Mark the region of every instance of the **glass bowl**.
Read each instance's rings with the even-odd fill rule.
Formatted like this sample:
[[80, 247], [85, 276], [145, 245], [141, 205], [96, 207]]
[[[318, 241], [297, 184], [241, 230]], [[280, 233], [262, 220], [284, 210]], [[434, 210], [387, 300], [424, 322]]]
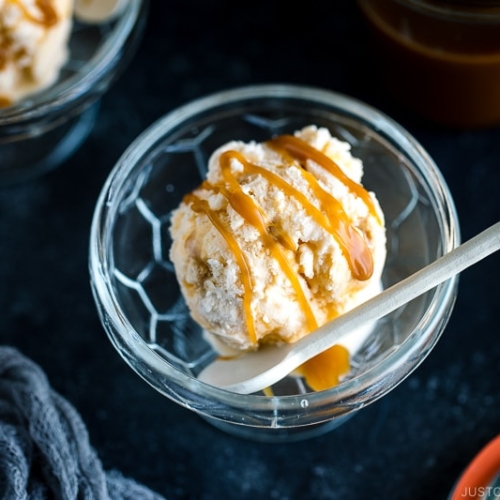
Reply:
[[305, 439], [334, 428], [366, 405], [382, 397], [409, 375], [428, 355], [443, 331], [452, 311], [457, 289], [457, 279], [452, 279], [379, 321], [374, 332], [353, 357], [351, 372], [337, 387], [319, 392], [307, 392], [297, 379], [292, 377], [273, 387], [274, 397], [262, 394], [240, 395], [202, 383], [196, 377], [215, 354], [196, 323], [190, 318], [168, 257], [171, 242], [168, 230], [171, 210], [178, 206], [184, 194], [196, 187], [204, 177], [208, 158], [213, 150], [232, 139], [263, 141], [276, 134], [289, 133], [310, 124], [328, 127], [332, 134], [352, 144], [352, 153], [364, 161], [364, 186], [375, 191], [386, 217], [388, 245], [388, 255], [382, 286], [387, 287], [411, 274], [455, 247], [459, 242], [459, 230], [454, 203], [439, 170], [423, 148], [399, 125], [376, 110], [349, 97], [320, 89], [290, 85], [261, 85], [228, 90], [192, 102], [173, 111], [152, 125], [130, 145], [110, 174], [98, 199], [92, 224], [89, 258], [91, 284], [102, 324], [116, 349], [129, 365], [155, 389], [177, 403], [196, 412], [217, 427], [240, 437], [271, 442]]
[[117, 18], [98, 24], [87, 24], [74, 20], [69, 42], [69, 56], [60, 73], [58, 80], [51, 86], [9, 107], [0, 109], [0, 184], [7, 184], [31, 179], [57, 167], [76, 151], [91, 131], [97, 117], [100, 98], [125, 67], [134, 53], [143, 30], [148, 2], [141, 0], [129, 0]]

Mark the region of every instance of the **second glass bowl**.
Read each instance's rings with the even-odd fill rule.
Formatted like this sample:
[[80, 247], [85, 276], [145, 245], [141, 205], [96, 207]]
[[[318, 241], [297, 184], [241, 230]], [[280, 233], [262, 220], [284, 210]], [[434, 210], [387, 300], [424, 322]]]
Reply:
[[198, 186], [204, 177], [208, 159], [213, 150], [231, 140], [264, 141], [277, 134], [289, 133], [311, 124], [327, 127], [334, 136], [351, 144], [353, 154], [364, 162], [364, 186], [376, 194], [386, 217], [388, 256], [383, 278], [384, 288], [401, 280], [452, 249], [459, 243], [458, 221], [451, 195], [436, 165], [415, 139], [396, 123], [376, 110], [349, 97], [320, 89], [289, 85], [263, 85], [224, 91], [195, 101], [173, 111], [150, 127], [128, 148], [110, 174], [98, 200], [91, 229], [90, 260], [91, 283], [99, 313], [106, 332], [119, 353], [136, 372], [157, 390], [172, 400], [196, 412], [218, 427], [236, 435], [262, 441], [289, 441], [313, 436], [335, 427], [360, 409], [386, 394], [408, 376], [427, 356], [441, 335], [452, 311], [457, 289], [457, 278], [450, 280], [379, 321], [373, 333], [353, 358], [350, 375], [334, 388], [319, 392], [307, 392], [293, 379], [274, 389], [273, 398], [260, 394], [240, 395], [207, 385], [197, 380], [197, 375], [215, 354], [203, 337], [200, 327], [191, 319], [179, 289], [168, 254], [171, 242], [168, 229], [171, 211], [178, 206], [184, 194]]
[[61, 70], [57, 81], [49, 87], [9, 107], [0, 109], [0, 185], [24, 181], [34, 178], [57, 167], [73, 154], [87, 137], [94, 125], [97, 117], [100, 98], [126, 66], [134, 54], [143, 31], [148, 4], [146, 0], [128, 0], [118, 17], [96, 24], [86, 24], [75, 19], [69, 41], [69, 58]]

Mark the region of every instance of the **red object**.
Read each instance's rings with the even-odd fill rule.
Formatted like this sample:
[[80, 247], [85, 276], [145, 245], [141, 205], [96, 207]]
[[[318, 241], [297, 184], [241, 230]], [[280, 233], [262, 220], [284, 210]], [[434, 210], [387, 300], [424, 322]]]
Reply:
[[[455, 487], [451, 500], [470, 500], [481, 499], [488, 493], [492, 483], [495, 478], [500, 472], [500, 434], [487, 444], [475, 457], [463, 473]], [[495, 488], [495, 494], [500, 494], [500, 486], [496, 486]]]

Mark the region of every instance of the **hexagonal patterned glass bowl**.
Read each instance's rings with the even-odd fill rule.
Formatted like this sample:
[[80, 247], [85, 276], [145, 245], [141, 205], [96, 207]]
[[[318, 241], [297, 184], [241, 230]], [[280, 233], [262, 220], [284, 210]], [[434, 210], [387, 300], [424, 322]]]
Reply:
[[383, 286], [387, 287], [411, 274], [455, 247], [460, 239], [454, 205], [446, 184], [434, 162], [410, 134], [388, 117], [361, 102], [326, 90], [289, 85], [264, 85], [229, 90], [197, 100], [175, 110], [154, 124], [132, 143], [112, 171], [98, 200], [91, 230], [90, 259], [91, 282], [98, 310], [107, 334], [122, 357], [147, 382], [170, 399], [196, 412], [221, 429], [240, 436], [263, 441], [290, 441], [317, 435], [335, 427], [363, 407], [386, 394], [412, 372], [430, 352], [443, 331], [453, 307], [457, 285], [457, 279], [450, 280], [380, 320], [352, 360], [350, 373], [335, 388], [317, 392], [309, 392], [299, 378], [289, 377], [272, 388], [273, 397], [262, 394], [241, 395], [207, 385], [197, 379], [198, 374], [216, 355], [200, 328], [191, 318], [180, 292], [169, 256], [170, 240], [169, 232], [170, 216], [185, 195], [204, 180], [208, 158], [215, 149], [231, 140], [264, 141], [278, 134], [289, 133], [311, 124], [327, 127], [333, 135], [350, 143], [353, 155], [364, 161], [364, 187], [376, 193], [386, 218], [388, 246], [388, 256], [383, 277]]
[[0, 109], [0, 186], [29, 180], [53, 170], [64, 162], [79, 148], [93, 128], [98, 116], [100, 99], [125, 68], [135, 53], [143, 32], [148, 8], [148, 0], [127, 0], [117, 16], [94, 23], [83, 22], [75, 17], [68, 43], [68, 59], [62, 67], [56, 83], [10, 106]]

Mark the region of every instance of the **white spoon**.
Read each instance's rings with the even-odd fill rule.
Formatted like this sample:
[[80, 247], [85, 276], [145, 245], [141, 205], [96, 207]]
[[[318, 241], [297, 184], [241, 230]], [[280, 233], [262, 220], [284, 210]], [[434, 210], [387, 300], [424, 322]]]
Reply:
[[422, 269], [362, 304], [316, 330], [295, 343], [276, 346], [270, 346], [230, 359], [217, 359], [203, 370], [198, 377], [201, 381], [236, 393], [247, 394], [257, 392], [271, 386], [282, 379], [305, 362], [341, 341], [346, 335], [368, 323], [379, 319], [471, 266], [500, 248], [500, 221]]

